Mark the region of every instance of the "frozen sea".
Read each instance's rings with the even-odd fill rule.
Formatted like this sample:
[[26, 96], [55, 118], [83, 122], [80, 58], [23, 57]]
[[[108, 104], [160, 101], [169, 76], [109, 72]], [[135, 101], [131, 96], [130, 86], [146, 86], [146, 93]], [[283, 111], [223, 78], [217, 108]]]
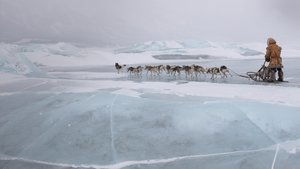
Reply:
[[[211, 80], [207, 77], [186, 80], [184, 76], [176, 78], [165, 75], [158, 77], [148, 77], [144, 74], [142, 78], [131, 76], [124, 72], [116, 74], [112, 66], [41, 67], [43, 73], [37, 75], [31, 74], [0, 83], [0, 169], [57, 169], [88, 168], [161, 169], [193, 169], [197, 168], [206, 169], [300, 169], [300, 103], [299, 99], [300, 89], [300, 58], [284, 59], [286, 80], [290, 83], [281, 83], [275, 84], [254, 82], [235, 76], [224, 79]], [[184, 65], [196, 63], [206, 67], [225, 65], [239, 73], [258, 70], [261, 65], [261, 60], [251, 59], [247, 60], [226, 60], [186, 61], [170, 63]]]

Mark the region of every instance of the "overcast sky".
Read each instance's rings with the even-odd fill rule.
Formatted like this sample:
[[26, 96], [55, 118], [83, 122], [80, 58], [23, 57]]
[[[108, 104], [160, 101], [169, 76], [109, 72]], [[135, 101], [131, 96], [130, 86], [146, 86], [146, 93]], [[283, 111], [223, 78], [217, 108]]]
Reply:
[[236, 42], [247, 42], [266, 41], [266, 38], [270, 36], [285, 42], [294, 42], [299, 40], [300, 34], [300, 0], [0, 0], [0, 41], [15, 41], [26, 38], [31, 39], [46, 39], [54, 41], [66, 41], [84, 43], [93, 43], [101, 45], [127, 44], [153, 40], [180, 40], [189, 39], [219, 41]]

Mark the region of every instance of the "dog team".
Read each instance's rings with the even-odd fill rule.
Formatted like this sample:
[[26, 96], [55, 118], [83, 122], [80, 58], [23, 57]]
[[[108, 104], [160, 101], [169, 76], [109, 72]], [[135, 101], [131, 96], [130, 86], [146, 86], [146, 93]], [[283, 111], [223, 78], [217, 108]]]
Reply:
[[[211, 79], [215, 79], [219, 76], [223, 78], [227, 78], [229, 74], [231, 76], [232, 76], [229, 70], [226, 66], [217, 67], [205, 68], [199, 65], [194, 64], [189, 66], [188, 65], [180, 66], [176, 65], [170, 66], [172, 65], [145, 65], [144, 67], [140, 66], [134, 67], [128, 67], [127, 70], [130, 76], [134, 75], [138, 77], [142, 76], [143, 71], [145, 71], [147, 76], [159, 76], [164, 72], [169, 75], [175, 76], [180, 76], [184, 73], [186, 78], [198, 78], [198, 76], [202, 75], [206, 76], [207, 75], [211, 75]], [[115, 67], [117, 71], [117, 73], [121, 73], [119, 72], [127, 66], [125, 65], [120, 65], [119, 63], [115, 63]]]

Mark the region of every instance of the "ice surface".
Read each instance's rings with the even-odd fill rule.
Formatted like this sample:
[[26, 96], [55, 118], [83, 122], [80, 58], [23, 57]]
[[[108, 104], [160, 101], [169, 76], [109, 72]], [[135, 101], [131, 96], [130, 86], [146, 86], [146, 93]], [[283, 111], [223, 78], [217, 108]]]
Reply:
[[[299, 128], [300, 109], [291, 107], [235, 100], [225, 100], [214, 98], [192, 97], [180, 97], [172, 95], [146, 94], [139, 98], [113, 94], [112, 91], [100, 91], [95, 93], [77, 94], [60, 94], [56, 95], [27, 93], [1, 97], [0, 144], [0, 153], [9, 156], [48, 162], [79, 165], [84, 164], [93, 164], [101, 166], [126, 161], [136, 161], [152, 159], [165, 159], [193, 155], [253, 150], [270, 147], [277, 143], [300, 137]], [[188, 163], [188, 169], [200, 164], [203, 168], [229, 166], [235, 167], [242, 163], [247, 169], [253, 167], [258, 168], [271, 165], [274, 151], [261, 151], [263, 152], [239, 154], [233, 156], [223, 155], [216, 157], [209, 157], [203, 161], [201, 158], [177, 160], [173, 163], [161, 164], [167, 168], [179, 167]], [[264, 166], [254, 167], [259, 164], [252, 162], [259, 160], [264, 161]], [[17, 163], [4, 163], [2, 159], [3, 167], [10, 167]], [[160, 163], [146, 166], [152, 168], [162, 167]], [[281, 123], [275, 122], [270, 117], [281, 119]], [[296, 161], [291, 160], [290, 166], [296, 165]], [[280, 118], [283, 109], [285, 118]], [[225, 161], [217, 164], [213, 161]], [[145, 167], [133, 165], [132, 167]], [[240, 161], [242, 156], [244, 160]]]
[[0, 43], [0, 71], [3, 72], [7, 72], [21, 74], [36, 74], [34, 75], [42, 74], [42, 71], [35, 65], [30, 61], [20, 52], [20, 48], [16, 45], [12, 45], [3, 43]]
[[162, 55], [154, 55], [152, 56], [156, 59], [163, 60], [192, 60], [207, 59], [211, 59], [215, 58], [213, 56], [205, 55], [190, 55], [174, 54], [164, 54]]
[[81, 47], [68, 43], [42, 43], [22, 42], [17, 43], [0, 43], [0, 70], [11, 68], [7, 71], [24, 72], [24, 74], [31, 72], [37, 72], [36, 67], [55, 66], [61, 66], [65, 67], [93, 65], [110, 65], [114, 64], [115, 60], [114, 53], [106, 51], [106, 49], [93, 48]]
[[[18, 169], [61, 168], [126, 168], [130, 169], [137, 168], [188, 168], [221, 169], [225, 168], [242, 169], [263, 169], [267, 168], [274, 169], [299, 169], [300, 139], [300, 107], [299, 98], [300, 94], [299, 59], [295, 58], [284, 59], [286, 78], [291, 82], [286, 84], [260, 84], [236, 77], [225, 79], [218, 79], [214, 81], [204, 77], [196, 80], [187, 80], [183, 77], [175, 79], [164, 74], [160, 77], [148, 77], [144, 75], [140, 78], [129, 76], [123, 72], [117, 75], [112, 64], [108, 66], [104, 64], [88, 66], [90, 61], [78, 65], [93, 53], [92, 58], [98, 54], [104, 54], [96, 49], [90, 50], [63, 43], [53, 45], [45, 44], [17, 44], [16, 46], [1, 44], [2, 60], [1, 74], [0, 93], [0, 168]], [[261, 60], [206, 60], [177, 62], [173, 60], [168, 60], [168, 64], [198, 64], [208, 67], [225, 65], [240, 73], [256, 69], [260, 66]], [[125, 54], [117, 54], [121, 59], [132, 58], [127, 60], [131, 64], [141, 64], [144, 58], [148, 61], [155, 58], [151, 55]], [[173, 42], [162, 42], [154, 45], [178, 48], [189, 45], [193, 48], [200, 48], [199, 45], [215, 45], [192, 42], [178, 45]], [[11, 75], [7, 72], [16, 72], [14, 67], [6, 67], [18, 61], [26, 66], [25, 76]], [[100, 60], [107, 58], [109, 64], [115, 62], [109, 56], [99, 55]], [[47, 65], [43, 59], [48, 57], [47, 53], [53, 62]], [[66, 65], [69, 60], [75, 61], [73, 67]], [[42, 76], [26, 72], [39, 72], [46, 73]], [[54, 62], [58, 63], [62, 59], [63, 64], [53, 67]], [[167, 63], [156, 60], [158, 65]]]
[[[203, 54], [210, 55], [214, 54], [215, 58], [216, 56], [221, 57], [223, 53], [223, 57], [234, 57], [227, 54], [232, 54], [234, 53], [241, 58], [243, 58], [243, 56], [261, 56], [263, 53], [265, 49], [263, 48], [258, 49], [260, 50], [254, 49], [252, 49], [242, 44], [232, 43], [220, 43], [205, 41], [187, 40], [185, 41], [153, 41], [145, 43], [137, 44], [127, 47], [116, 50], [117, 53], [133, 53], [154, 52], [158, 52], [156, 51], [172, 54], [189, 53], [194, 50], [198, 50], [198, 54]], [[219, 51], [219, 54], [215, 53], [215, 51]], [[262, 44], [259, 46], [263, 46]]]
[[[87, 47], [66, 43], [36, 43], [31, 41], [27, 41], [15, 43], [0, 43], [0, 71], [15, 72], [25, 74], [41, 72], [41, 71], [50, 67], [52, 68], [71, 67], [81, 67], [86, 66], [90, 68], [92, 66], [96, 67], [105, 65], [110, 66], [117, 62], [123, 64], [145, 64], [154, 63], [159, 64], [163, 63], [176, 62], [188, 59], [196, 61], [201, 57], [201, 61], [209, 59], [252, 59], [254, 58], [259, 59], [263, 58], [263, 54], [265, 51], [265, 44], [259, 44], [219, 43], [214, 42], [189, 40], [190, 41], [156, 41], [143, 43], [118, 49], [114, 48], [107, 48]], [[300, 52], [297, 46], [285, 47], [284, 45], [283, 57], [286, 58], [286, 57], [290, 58], [299, 57]], [[176, 58], [173, 57], [166, 60], [160, 60], [161, 58], [156, 59], [157, 56], [163, 56], [163, 59], [167, 56], [181, 56]]]
[[162, 169], [160, 168], [169, 169], [178, 169], [182, 168], [191, 169], [199, 168], [204, 169], [229, 169], [227, 168], [234, 169], [263, 169], [270, 168], [271, 164], [269, 163], [273, 160], [274, 154], [274, 150], [265, 150], [265, 151], [249, 153], [245, 153], [230, 155], [219, 156], [207, 157], [196, 159], [190, 159], [182, 160], [171, 163], [156, 164], [148, 165], [138, 165], [134, 166], [126, 167], [126, 169], [137, 169], [141, 168], [146, 169]]

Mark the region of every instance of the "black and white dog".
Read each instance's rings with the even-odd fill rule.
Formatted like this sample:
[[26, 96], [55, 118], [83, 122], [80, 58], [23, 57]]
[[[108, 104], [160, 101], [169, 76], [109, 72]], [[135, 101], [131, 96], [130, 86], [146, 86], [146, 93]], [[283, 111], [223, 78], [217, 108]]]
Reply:
[[231, 76], [232, 76], [232, 75], [227, 67], [223, 65], [223, 66], [220, 67], [220, 72], [224, 75], [222, 76], [227, 78], [227, 74]]
[[121, 70], [125, 67], [127, 66], [124, 64], [125, 65], [121, 65], [117, 63], [115, 63], [115, 68], [117, 71], [118, 74], [120, 71]]

